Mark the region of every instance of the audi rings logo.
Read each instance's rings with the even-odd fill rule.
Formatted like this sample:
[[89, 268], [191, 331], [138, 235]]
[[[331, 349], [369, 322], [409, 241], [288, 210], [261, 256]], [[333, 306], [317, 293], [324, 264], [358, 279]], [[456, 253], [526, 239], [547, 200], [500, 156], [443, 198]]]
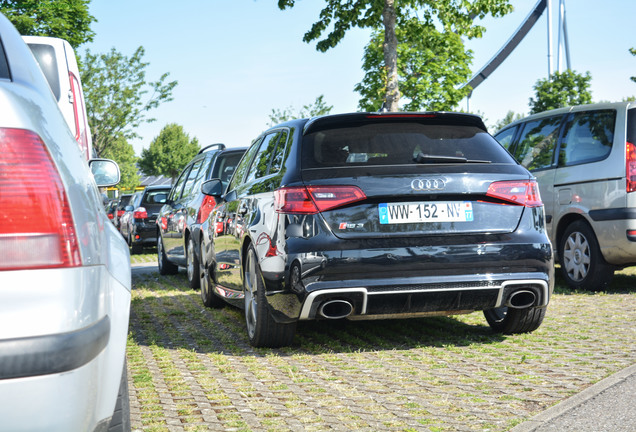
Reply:
[[411, 188], [416, 191], [427, 191], [440, 190], [444, 189], [445, 185], [445, 181], [440, 178], [431, 178], [429, 179], [414, 179], [411, 183]]

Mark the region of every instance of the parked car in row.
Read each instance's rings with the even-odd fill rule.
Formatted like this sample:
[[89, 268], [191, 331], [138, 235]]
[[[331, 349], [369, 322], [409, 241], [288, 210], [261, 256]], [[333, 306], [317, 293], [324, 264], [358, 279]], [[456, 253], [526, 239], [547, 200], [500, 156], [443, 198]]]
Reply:
[[108, 219], [114, 224], [115, 217], [116, 213], [117, 203], [118, 205], [118, 199], [112, 199], [105, 205], [105, 209]]
[[[218, 203], [204, 224], [200, 257], [201, 297], [206, 306], [221, 307], [225, 302], [244, 309], [250, 344], [273, 347], [291, 344], [298, 321], [347, 318], [352, 320], [458, 314], [482, 310], [492, 329], [505, 333], [530, 332], [541, 326], [554, 286], [553, 252], [545, 229], [544, 210], [535, 178], [490, 136], [479, 116], [448, 113], [356, 113], [290, 121], [270, 129], [255, 140], [238, 165], [226, 191], [218, 178], [204, 182], [201, 189]], [[228, 222], [220, 231], [218, 221]]]
[[170, 186], [148, 186], [142, 191], [134, 193], [131, 199], [119, 221], [119, 225], [120, 232], [130, 247], [133, 254], [137, 254], [141, 253], [144, 247], [152, 247], [156, 246], [156, 223], [157, 217], [161, 208], [166, 201], [171, 188]]
[[185, 266], [190, 286], [195, 289], [199, 288], [200, 276], [199, 278], [198, 255], [201, 235], [200, 226], [207, 219], [208, 215], [215, 205], [215, 201], [212, 197], [204, 195], [201, 191], [201, 185], [204, 181], [214, 178], [219, 178], [223, 186], [226, 186], [246, 148], [236, 148], [226, 149], [224, 144], [213, 144], [203, 148], [183, 170], [171, 191], [166, 204], [161, 208], [156, 229], [156, 234], [159, 272], [164, 275], [177, 273], [179, 266]]
[[77, 61], [71, 45], [65, 40], [57, 38], [40, 36], [22, 36], [32, 52], [45, 76], [58, 105], [81, 150], [87, 160], [93, 157], [93, 150], [92, 139], [88, 123], [88, 119]]
[[130, 431], [129, 400], [125, 359], [131, 295], [131, 275], [129, 249], [106, 215], [98, 188], [112, 186], [119, 181], [119, 168], [113, 161], [100, 159], [87, 162], [62, 114], [43, 74], [26, 44], [8, 20], [0, 13], [0, 205], [2, 209], [0, 228], [0, 248], [3, 252], [0, 262], [0, 429], [11, 431]]
[[494, 135], [537, 179], [546, 211], [547, 230], [555, 250], [565, 280], [571, 287], [588, 290], [603, 290], [609, 285], [615, 270], [636, 264], [636, 102], [623, 102], [579, 106], [543, 112], [512, 123]]
[[125, 211], [125, 207], [129, 204], [133, 194], [122, 194], [119, 198], [113, 220], [114, 225], [119, 229], [120, 225], [120, 218], [124, 215]]

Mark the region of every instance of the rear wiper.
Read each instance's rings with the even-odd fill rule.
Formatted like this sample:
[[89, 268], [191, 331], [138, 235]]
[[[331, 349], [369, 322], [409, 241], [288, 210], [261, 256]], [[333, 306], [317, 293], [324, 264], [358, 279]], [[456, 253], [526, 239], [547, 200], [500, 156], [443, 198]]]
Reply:
[[413, 160], [417, 163], [421, 164], [430, 163], [491, 163], [491, 161], [481, 160], [473, 160], [462, 157], [455, 156], [433, 155], [425, 154], [420, 152]]

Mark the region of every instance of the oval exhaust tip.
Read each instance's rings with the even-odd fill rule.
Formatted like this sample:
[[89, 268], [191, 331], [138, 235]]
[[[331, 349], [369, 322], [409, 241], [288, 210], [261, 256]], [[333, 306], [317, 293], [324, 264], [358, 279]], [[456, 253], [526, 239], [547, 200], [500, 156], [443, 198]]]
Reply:
[[533, 291], [527, 290], [520, 290], [511, 294], [508, 301], [506, 305], [512, 308], [522, 309], [531, 307], [535, 304], [537, 299], [536, 295]]
[[340, 319], [348, 317], [353, 311], [353, 305], [349, 301], [341, 300], [333, 300], [325, 302], [321, 305], [318, 311], [319, 315], [325, 318], [330, 319]]

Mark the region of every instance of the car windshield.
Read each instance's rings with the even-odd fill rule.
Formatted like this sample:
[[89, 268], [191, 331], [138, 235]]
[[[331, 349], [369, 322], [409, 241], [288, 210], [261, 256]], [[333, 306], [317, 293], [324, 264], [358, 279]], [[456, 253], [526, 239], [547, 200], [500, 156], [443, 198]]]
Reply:
[[303, 168], [316, 168], [345, 166], [444, 163], [514, 163], [507, 152], [487, 133], [477, 127], [456, 125], [427, 125], [416, 123], [381, 123], [350, 127], [346, 127], [322, 130], [306, 135], [303, 140]]

